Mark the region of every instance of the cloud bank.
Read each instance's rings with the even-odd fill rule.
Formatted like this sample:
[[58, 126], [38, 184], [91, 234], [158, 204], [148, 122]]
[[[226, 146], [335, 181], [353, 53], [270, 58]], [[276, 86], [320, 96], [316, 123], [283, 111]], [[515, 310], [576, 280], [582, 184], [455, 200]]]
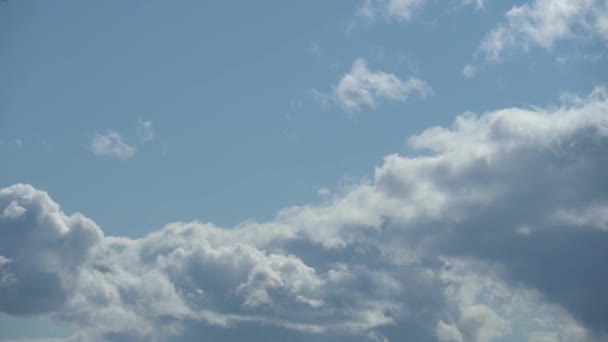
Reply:
[[597, 88], [587, 97], [568, 96], [568, 102], [552, 108], [507, 108], [478, 115], [466, 113], [458, 117], [451, 128], [433, 127], [408, 139], [417, 156], [389, 155], [376, 169], [373, 179], [338, 194], [324, 204], [291, 207], [280, 210], [274, 219], [265, 223], [247, 222], [229, 229], [202, 222], [176, 222], [138, 239], [105, 236], [93, 221], [80, 214], [66, 215], [46, 192], [22, 183], [0, 190], [0, 311], [14, 315], [43, 315], [78, 327], [71, 341], [124, 341], [259, 340], [383, 341], [392, 340], [484, 342], [511, 335], [522, 341], [602, 341], [608, 332], [608, 277], [605, 272], [608, 250], [608, 96], [604, 88]]

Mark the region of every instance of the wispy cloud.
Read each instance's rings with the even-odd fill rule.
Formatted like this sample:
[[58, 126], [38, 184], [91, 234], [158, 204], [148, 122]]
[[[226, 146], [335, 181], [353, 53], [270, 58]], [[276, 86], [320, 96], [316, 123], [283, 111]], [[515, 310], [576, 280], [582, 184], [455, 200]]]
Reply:
[[126, 143], [118, 132], [112, 130], [108, 130], [102, 133], [96, 133], [93, 137], [89, 145], [91, 152], [96, 155], [120, 159], [131, 159], [135, 154], [137, 148]]
[[595, 0], [534, 0], [522, 5], [512, 7], [505, 15], [505, 20], [485, 35], [478, 48], [477, 55], [490, 62], [499, 62], [512, 53], [529, 51], [533, 47], [539, 47], [550, 50], [558, 41], [594, 38], [608, 40], [608, 2]]
[[463, 69], [463, 75], [467, 78], [474, 78], [477, 72], [477, 67], [469, 64], [470, 65], [466, 65]]
[[[366, 23], [370, 24], [375, 22], [379, 19], [389, 22], [394, 21], [410, 21], [414, 19], [417, 13], [426, 5], [433, 2], [432, 1], [426, 0], [363, 0], [356, 9], [356, 18]], [[458, 5], [473, 5], [478, 9], [484, 8], [485, 0], [462, 0]], [[448, 4], [448, 6], [454, 6], [449, 4]]]
[[428, 0], [364, 0], [357, 10], [357, 16], [362, 19], [367, 21], [372, 22], [379, 18], [387, 20], [411, 20], [415, 10], [422, 6]]
[[370, 70], [367, 66], [366, 60], [360, 58], [355, 60], [350, 71], [343, 76], [336, 85], [332, 87], [332, 92], [327, 94], [317, 91], [312, 92], [316, 99], [326, 105], [333, 103], [337, 104], [345, 110], [350, 112], [359, 111], [364, 107], [375, 108], [383, 101], [391, 101], [404, 102], [413, 94], [418, 96], [424, 98], [432, 94], [432, 89], [426, 82], [418, 78], [413, 77], [403, 80], [392, 74], [379, 71]]
[[137, 122], [136, 128], [136, 132], [139, 139], [140, 143], [147, 143], [153, 141], [155, 137], [155, 131], [152, 123], [153, 122], [140, 119]]

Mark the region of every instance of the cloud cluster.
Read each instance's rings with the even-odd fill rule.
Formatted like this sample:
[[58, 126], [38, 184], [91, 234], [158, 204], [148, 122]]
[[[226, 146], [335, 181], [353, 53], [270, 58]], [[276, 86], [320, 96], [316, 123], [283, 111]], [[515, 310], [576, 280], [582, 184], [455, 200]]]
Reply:
[[[525, 53], [536, 47], [552, 50], [557, 43], [564, 41], [576, 42], [585, 41], [608, 41], [608, 2], [601, 0], [531, 0], [520, 5], [513, 6], [510, 10], [506, 12], [504, 20], [491, 30], [485, 34], [474, 54], [477, 63], [466, 65], [463, 70], [463, 75], [468, 78], [472, 78], [487, 63], [498, 63], [518, 53]], [[425, 0], [365, 0], [358, 6], [357, 17], [369, 22], [375, 22], [379, 17], [387, 21], [411, 21], [417, 11], [429, 3]], [[461, 0], [461, 5], [473, 5], [478, 9], [485, 7], [485, 0]]]
[[505, 16], [505, 21], [501, 23], [484, 37], [478, 49], [477, 54], [492, 62], [498, 62], [513, 52], [526, 52], [531, 48], [537, 46], [547, 49], [551, 49], [557, 41], [570, 40], [579, 38], [596, 37], [604, 40], [608, 39], [608, 4], [601, 0], [535, 0], [519, 6], [515, 6], [508, 11]]
[[246, 222], [230, 229], [200, 222], [174, 223], [141, 239], [105, 237], [95, 223], [79, 214], [66, 215], [46, 193], [27, 185], [14, 185], [0, 191], [0, 310], [15, 315], [45, 314], [80, 327], [72, 341], [185, 341], [205, 338], [230, 341], [259, 338], [268, 341], [301, 340], [371, 340], [462, 341], [485, 342], [509, 335], [527, 341], [601, 341], [608, 332], [608, 279], [603, 268], [608, 256], [608, 180], [608, 96], [602, 87], [584, 98], [570, 97], [569, 102], [553, 108], [508, 108], [479, 115], [467, 113], [458, 117], [451, 128], [433, 127], [409, 139], [409, 144], [420, 153], [416, 156], [389, 155], [375, 171], [374, 180], [354, 186], [322, 204], [281, 209], [273, 220], [264, 223]]
[[404, 102], [413, 94], [423, 98], [432, 95], [432, 89], [426, 82], [415, 77], [411, 77], [406, 80], [402, 80], [393, 74], [368, 69], [366, 60], [360, 58], [355, 60], [350, 71], [343, 76], [338, 83], [333, 88], [332, 93], [328, 95], [315, 91], [314, 94], [320, 101], [327, 103], [336, 103], [345, 110], [351, 112], [358, 111], [365, 107], [372, 108], [376, 108], [381, 101], [393, 101]]

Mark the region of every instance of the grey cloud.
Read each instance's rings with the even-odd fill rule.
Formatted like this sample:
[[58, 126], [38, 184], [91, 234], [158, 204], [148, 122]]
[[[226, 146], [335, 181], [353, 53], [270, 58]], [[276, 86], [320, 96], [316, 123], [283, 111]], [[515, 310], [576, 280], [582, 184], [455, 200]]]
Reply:
[[464, 341], [483, 342], [514, 334], [532, 341], [558, 341], [570, 338], [588, 341], [605, 339], [608, 328], [608, 298], [605, 293], [608, 282], [603, 265], [608, 258], [608, 234], [606, 228], [608, 149], [608, 101], [605, 89], [597, 88], [590, 96], [573, 98], [559, 107], [526, 109], [510, 108], [477, 115], [469, 113], [459, 116], [451, 128], [433, 127], [409, 139], [411, 147], [420, 150], [419, 156], [388, 155], [371, 181], [353, 187], [322, 204], [281, 209], [273, 220], [263, 223], [247, 222], [228, 229], [198, 222], [174, 223], [141, 239], [104, 237], [96, 224], [79, 214], [68, 216], [45, 193], [25, 184], [0, 190], [0, 310], [17, 315], [44, 314], [78, 325], [81, 340], [138, 341], [192, 340], [207, 335], [219, 340], [242, 340], [245, 336], [267, 340], [369, 340]]
[[69, 297], [75, 286], [75, 273], [89, 253], [92, 246], [102, 239], [102, 232], [94, 222], [79, 214], [66, 216], [45, 192], [36, 190], [30, 185], [19, 184], [0, 190], [0, 207], [4, 207], [4, 214], [0, 218], [0, 230], [2, 234], [0, 241], [0, 254], [4, 261], [0, 266], [3, 281], [0, 293], [0, 310], [13, 314], [25, 314], [47, 312], [61, 308]]

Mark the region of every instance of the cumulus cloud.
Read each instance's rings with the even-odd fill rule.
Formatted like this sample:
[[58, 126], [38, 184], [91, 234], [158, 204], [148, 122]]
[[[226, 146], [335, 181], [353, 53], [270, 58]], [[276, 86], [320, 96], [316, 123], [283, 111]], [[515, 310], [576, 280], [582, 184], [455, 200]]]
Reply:
[[89, 147], [92, 153], [96, 155], [120, 159], [130, 159], [136, 154], [136, 148], [126, 143], [118, 132], [112, 130], [108, 130], [103, 133], [96, 133], [91, 140]]
[[35, 314], [63, 309], [72, 292], [76, 287], [77, 271], [89, 254], [90, 248], [103, 239], [103, 234], [97, 225], [92, 221], [79, 214], [68, 216], [59, 210], [59, 206], [44, 192], [38, 191], [29, 185], [18, 184], [0, 191], [0, 207], [4, 208], [4, 214], [0, 218], [0, 229], [2, 236], [0, 240], [0, 254], [3, 260], [0, 264], [3, 279], [2, 286], [0, 293], [0, 310], [10, 314]]
[[608, 39], [606, 19], [608, 13], [606, 1], [596, 0], [535, 0], [519, 6], [514, 6], [506, 13], [504, 21], [498, 25], [485, 36], [478, 47], [477, 54], [489, 62], [498, 62], [510, 54], [516, 52], [526, 52], [533, 47], [540, 47], [549, 50], [559, 41], [574, 40], [587, 36], [603, 39]]
[[475, 5], [476, 8], [479, 9], [483, 8], [485, 5], [485, 0], [463, 0], [462, 3], [462, 4], [467, 5]]
[[409, 145], [420, 153], [416, 156], [389, 155], [376, 169], [372, 180], [352, 187], [322, 204], [282, 208], [274, 219], [264, 223], [246, 222], [228, 229], [200, 222], [174, 223], [139, 239], [104, 236], [94, 222], [79, 214], [67, 215], [46, 193], [27, 185], [16, 185], [0, 190], [0, 218], [0, 310], [15, 315], [45, 314], [79, 327], [75, 338], [110, 341], [185, 341], [205, 338], [230, 341], [258, 338], [269, 341], [300, 340], [392, 340], [489, 342], [505, 336], [532, 341], [603, 341], [608, 334], [608, 279], [604, 271], [608, 253], [608, 233], [604, 226], [608, 199], [606, 173], [608, 166], [608, 96], [602, 87], [586, 97], [571, 97], [567, 103], [551, 108], [508, 108], [477, 115], [468, 112], [458, 117], [451, 128], [432, 127], [409, 139]]
[[355, 60], [350, 71], [343, 76], [329, 95], [314, 91], [313, 94], [317, 99], [326, 105], [332, 103], [336, 103], [345, 110], [350, 112], [359, 111], [364, 107], [375, 108], [383, 101], [394, 101], [405, 102], [413, 93], [422, 98], [432, 95], [432, 89], [426, 82], [415, 77], [411, 77], [407, 80], [403, 80], [392, 74], [379, 71], [370, 70], [367, 66], [366, 60], [360, 58]]

